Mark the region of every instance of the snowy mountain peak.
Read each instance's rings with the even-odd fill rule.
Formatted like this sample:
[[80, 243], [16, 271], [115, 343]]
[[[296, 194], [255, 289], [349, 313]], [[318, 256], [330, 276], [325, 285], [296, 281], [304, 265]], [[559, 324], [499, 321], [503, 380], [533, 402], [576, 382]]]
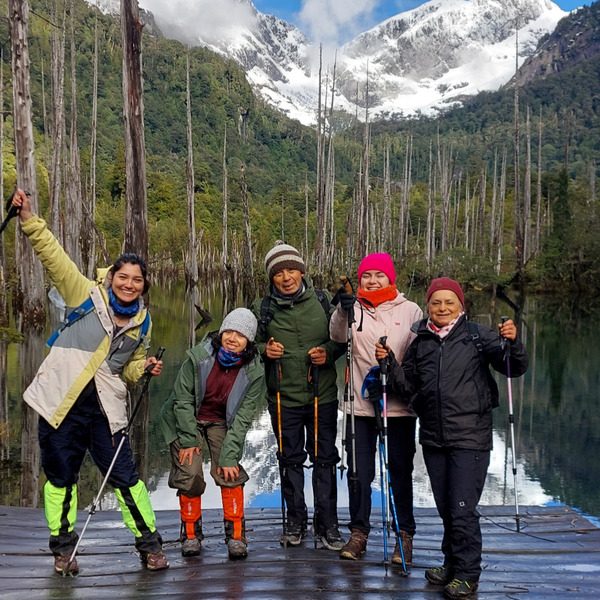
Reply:
[[[394, 118], [422, 113], [430, 114], [457, 103], [464, 97], [488, 90], [495, 90], [510, 80], [515, 71], [515, 51], [518, 31], [518, 65], [532, 54], [540, 38], [553, 31], [559, 20], [567, 14], [550, 0], [431, 0], [416, 8], [397, 14], [351, 40], [337, 52], [335, 108], [354, 114], [358, 106], [367, 106], [365, 92], [368, 72], [369, 112], [373, 117]], [[276, 17], [259, 12], [250, 0], [140, 0], [140, 6], [153, 13], [157, 24], [164, 34], [188, 44], [205, 46], [238, 62], [246, 72], [250, 82], [266, 101], [306, 124], [315, 122], [318, 99], [318, 64], [319, 44], [310, 42], [298, 28]], [[87, 0], [105, 11], [119, 12], [120, 0]], [[333, 51], [325, 61], [324, 73], [333, 66]]]

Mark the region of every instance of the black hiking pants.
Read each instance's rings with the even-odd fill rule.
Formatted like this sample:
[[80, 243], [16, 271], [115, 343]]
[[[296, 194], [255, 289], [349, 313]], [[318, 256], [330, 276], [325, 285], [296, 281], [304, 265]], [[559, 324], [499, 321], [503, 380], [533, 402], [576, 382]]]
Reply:
[[[283, 452], [277, 454], [279, 462], [287, 514], [287, 523], [290, 530], [300, 527], [305, 529], [308, 517], [304, 493], [304, 464], [308, 455], [312, 464], [312, 478], [315, 512], [314, 522], [316, 533], [324, 533], [326, 529], [338, 525], [337, 514], [337, 496], [336, 465], [340, 459], [336, 445], [337, 423], [337, 401], [318, 405], [318, 429], [317, 458], [315, 462], [314, 433], [314, 408], [312, 404], [298, 407], [281, 407]], [[277, 405], [269, 401], [269, 410], [276, 439], [279, 440]]]
[[[346, 421], [346, 436], [345, 441], [348, 460], [348, 481], [350, 520], [349, 528], [359, 530], [368, 535], [370, 530], [370, 518], [372, 502], [372, 485], [376, 472], [376, 463], [378, 459], [379, 446], [378, 431], [375, 417], [355, 416], [356, 475], [355, 479], [352, 452], [351, 422], [349, 416]], [[416, 427], [416, 417], [388, 417], [387, 435], [388, 439], [388, 463], [391, 486], [398, 522], [399, 529], [413, 535], [416, 529], [413, 508], [413, 489], [412, 480], [414, 455], [416, 451], [415, 435]], [[390, 508], [392, 519], [394, 514], [390, 496]]]
[[490, 459], [490, 451], [484, 451], [446, 448], [441, 449], [423, 445], [424, 459], [431, 483], [437, 510], [443, 522], [444, 530], [442, 542], [442, 551], [444, 555], [444, 564], [450, 567], [453, 577], [471, 581], [478, 581], [481, 571], [482, 538], [477, 507], [483, 490]]

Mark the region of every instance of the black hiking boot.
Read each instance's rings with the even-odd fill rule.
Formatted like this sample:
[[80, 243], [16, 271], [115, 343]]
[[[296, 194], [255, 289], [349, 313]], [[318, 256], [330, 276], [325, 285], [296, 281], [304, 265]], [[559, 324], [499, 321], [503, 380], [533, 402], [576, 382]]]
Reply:
[[298, 523], [288, 523], [285, 532], [280, 539], [280, 544], [283, 546], [291, 545], [292, 546], [296, 546], [300, 545], [302, 541], [306, 534], [306, 525]]
[[334, 525], [324, 531], [324, 532], [316, 534], [316, 538], [319, 543], [328, 550], [337, 551], [339, 552], [344, 546], [345, 542], [340, 533], [337, 525]]
[[478, 582], [475, 581], [463, 580], [455, 578], [445, 586], [444, 591], [445, 597], [451, 599], [464, 598], [468, 598], [474, 595], [478, 587]]
[[425, 570], [425, 577], [430, 584], [437, 585], [446, 585], [451, 582], [452, 578], [452, 574], [449, 566], [444, 565], [444, 566], [430, 568]]

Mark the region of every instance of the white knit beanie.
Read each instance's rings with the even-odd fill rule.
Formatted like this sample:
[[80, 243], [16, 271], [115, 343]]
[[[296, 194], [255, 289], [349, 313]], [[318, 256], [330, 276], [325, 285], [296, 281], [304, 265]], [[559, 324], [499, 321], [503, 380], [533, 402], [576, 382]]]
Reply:
[[278, 240], [272, 249], [268, 251], [265, 257], [265, 269], [270, 280], [279, 271], [286, 269], [295, 269], [304, 274], [306, 271], [305, 263], [298, 250], [294, 247]]
[[219, 335], [224, 331], [235, 331], [246, 337], [250, 342], [254, 341], [257, 329], [257, 320], [253, 313], [248, 308], [237, 308], [226, 315], [219, 330]]

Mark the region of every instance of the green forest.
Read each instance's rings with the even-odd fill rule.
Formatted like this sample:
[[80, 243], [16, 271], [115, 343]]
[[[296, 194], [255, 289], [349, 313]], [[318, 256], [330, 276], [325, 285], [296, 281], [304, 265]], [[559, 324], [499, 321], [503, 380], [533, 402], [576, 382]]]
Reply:
[[[390, 251], [405, 281], [421, 282], [443, 272], [477, 288], [519, 281], [532, 290], [545, 291], [568, 288], [576, 293], [593, 293], [599, 286], [600, 251], [596, 176], [600, 146], [600, 59], [596, 56], [553, 75], [519, 87], [515, 113], [515, 87], [510, 85], [498, 92], [481, 94], [436, 118], [422, 116], [401, 121], [359, 122], [334, 110], [323, 115], [322, 127], [306, 127], [283, 116], [254, 95], [240, 67], [206, 49], [190, 48], [149, 31], [143, 38], [144, 105], [150, 251], [152, 265], [182, 277], [186, 238], [186, 62], [189, 55], [194, 160], [196, 228], [201, 241], [198, 260], [203, 272], [223, 270], [221, 262], [225, 135], [229, 218], [229, 252], [238, 252], [244, 233], [242, 194], [247, 185], [254, 271], [262, 275], [262, 257], [278, 237], [306, 251], [309, 264], [325, 278], [353, 269], [366, 251]], [[65, 146], [69, 146], [70, 115], [75, 105], [84, 201], [91, 188], [91, 138], [94, 36], [98, 30], [98, 93], [96, 195], [96, 224], [110, 257], [118, 255], [123, 238], [125, 205], [121, 32], [119, 20], [101, 14], [80, 0], [74, 1], [73, 41], [70, 27], [61, 28], [59, 2], [40, 0], [30, 2], [29, 43], [36, 162], [41, 214], [48, 215], [52, 119], [51, 36], [58, 30], [65, 35]], [[16, 176], [12, 133], [9, 34], [5, 20], [0, 22], [3, 53], [3, 95], [4, 133], [2, 164], [4, 199], [14, 190]], [[577, 14], [599, 35], [600, 11], [597, 3]], [[319, 193], [319, 136], [322, 162], [327, 164], [327, 192]], [[13, 237], [4, 232], [8, 263], [13, 259]], [[71, 71], [76, 72], [76, 105], [71, 94]], [[76, 65], [71, 65], [71, 42], [75, 49]], [[328, 257], [319, 256], [327, 246]], [[6, 15], [7, 1], [0, 2]]]

